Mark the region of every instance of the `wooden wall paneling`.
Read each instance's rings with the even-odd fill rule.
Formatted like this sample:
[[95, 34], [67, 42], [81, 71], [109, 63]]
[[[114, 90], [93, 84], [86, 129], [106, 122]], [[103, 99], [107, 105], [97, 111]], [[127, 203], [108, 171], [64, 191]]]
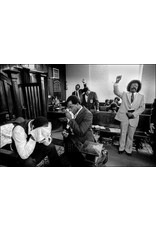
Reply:
[[9, 114], [12, 115], [13, 115], [13, 102], [12, 97], [13, 95], [11, 93], [11, 88], [9, 84], [8, 84], [6, 80], [4, 80], [4, 85], [6, 97], [7, 106]]
[[45, 76], [44, 75], [40, 75], [40, 79], [41, 89], [41, 102], [43, 111], [42, 112], [43, 116], [45, 116], [46, 118], [47, 114], [47, 107], [46, 103], [45, 88], [45, 84], [44, 80]]
[[34, 108], [33, 105], [33, 101], [31, 91], [31, 87], [29, 86], [27, 87], [28, 91], [28, 95], [30, 103], [29, 106], [30, 104], [31, 118], [35, 118]]
[[37, 99], [35, 95], [35, 87], [37, 86], [34, 85], [32, 86], [31, 87], [32, 96], [33, 100], [33, 103], [35, 115], [36, 118], [38, 116], [37, 107]]
[[27, 112], [28, 118], [31, 118], [31, 114], [30, 101], [28, 89], [27, 87], [23, 85], [23, 86], [25, 93], [26, 100], [27, 108]]
[[8, 76], [9, 79], [11, 79], [12, 86], [13, 92], [14, 101], [15, 109], [15, 114], [18, 118], [18, 116], [22, 116], [22, 110], [19, 98], [19, 92], [18, 87], [16, 74], [20, 73], [19, 72], [18, 70], [14, 69], [4, 69], [3, 72], [5, 72]]
[[35, 89], [34, 90], [36, 100], [37, 114], [39, 117], [41, 115], [40, 102], [40, 96], [38, 96], [38, 90], [39, 86], [36, 85]]
[[49, 82], [48, 75], [46, 74], [41, 76], [45, 77], [44, 78], [45, 92], [45, 97], [46, 109], [46, 113], [47, 115], [48, 107], [48, 99], [49, 91], [48, 86], [49, 88], [48, 84]]
[[36, 89], [36, 93], [38, 100], [37, 99], [38, 104], [39, 114], [40, 116], [42, 114], [41, 107], [41, 102], [40, 97], [41, 99], [40, 90], [39, 86], [37, 86]]
[[8, 111], [6, 110], [8, 109], [7, 102], [7, 98], [6, 100], [7, 96], [5, 92], [4, 81], [2, 80], [0, 80], [0, 112]]
[[16, 116], [22, 116], [22, 110], [21, 105], [19, 99], [19, 93], [18, 89], [17, 80], [16, 78], [12, 78], [12, 84], [14, 97], [16, 110]]
[[53, 96], [53, 81], [52, 77], [53, 77], [52, 73], [52, 69], [49, 65], [48, 67], [48, 91], [49, 95]]

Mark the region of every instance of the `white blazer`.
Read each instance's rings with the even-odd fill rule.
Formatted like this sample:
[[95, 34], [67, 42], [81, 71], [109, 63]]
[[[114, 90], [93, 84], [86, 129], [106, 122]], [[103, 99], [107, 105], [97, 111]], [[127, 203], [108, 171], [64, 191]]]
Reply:
[[[129, 121], [130, 125], [137, 128], [139, 120], [139, 115], [145, 110], [144, 95], [140, 94], [141, 93], [136, 93], [134, 99], [133, 103], [131, 105], [131, 96], [129, 92], [120, 92], [117, 84], [115, 84], [114, 87], [114, 93], [122, 99], [122, 102], [116, 115], [115, 118], [117, 120], [125, 122], [127, 121], [127, 122]], [[128, 118], [126, 114], [129, 111], [127, 110], [131, 110], [131, 109], [135, 111], [133, 112], [134, 118], [132, 119], [128, 119]]]

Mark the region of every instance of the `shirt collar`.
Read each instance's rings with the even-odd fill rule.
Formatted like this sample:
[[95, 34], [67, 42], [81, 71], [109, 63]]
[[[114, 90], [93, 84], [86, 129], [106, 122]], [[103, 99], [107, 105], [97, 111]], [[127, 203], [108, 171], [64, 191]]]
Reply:
[[82, 109], [83, 108], [82, 105], [76, 114], [75, 115], [75, 119], [79, 113]]
[[[132, 95], [132, 92], [128, 92], [129, 95]], [[136, 91], [134, 94], [134, 96], [138, 94]]]
[[28, 136], [32, 130], [31, 126], [31, 122], [34, 120], [31, 120], [28, 124]]
[[87, 102], [88, 99], [88, 95], [85, 94], [85, 98]]

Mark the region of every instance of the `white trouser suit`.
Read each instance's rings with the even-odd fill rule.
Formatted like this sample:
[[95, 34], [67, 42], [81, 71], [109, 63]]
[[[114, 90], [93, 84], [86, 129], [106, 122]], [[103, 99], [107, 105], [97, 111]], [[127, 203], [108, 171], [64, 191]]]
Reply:
[[[121, 93], [118, 88], [118, 84], [116, 82], [114, 85], [114, 93], [122, 99], [122, 102], [116, 115], [115, 119], [120, 121], [120, 123], [121, 131], [119, 145], [120, 143], [119, 150], [120, 151], [125, 151], [130, 154], [132, 153], [133, 139], [135, 131], [138, 125], [139, 119], [139, 115], [144, 111], [145, 107], [144, 101], [144, 97], [143, 95], [139, 93], [135, 93], [134, 100], [132, 104], [131, 101], [131, 93], [129, 92], [123, 92]], [[129, 110], [133, 110], [134, 119], [128, 119], [127, 115], [126, 114]]]

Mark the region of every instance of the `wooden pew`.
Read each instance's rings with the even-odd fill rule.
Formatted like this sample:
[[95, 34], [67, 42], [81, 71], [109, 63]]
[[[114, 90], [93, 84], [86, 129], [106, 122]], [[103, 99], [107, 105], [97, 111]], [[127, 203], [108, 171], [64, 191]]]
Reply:
[[[93, 115], [93, 130], [98, 131], [99, 131], [100, 135], [100, 137], [105, 136], [113, 137], [115, 135], [119, 136], [120, 134], [120, 122], [116, 120], [115, 119], [115, 115], [116, 114], [107, 112], [101, 111], [99, 112], [94, 112]], [[149, 135], [148, 135], [150, 127], [150, 122], [151, 116], [146, 114], [142, 114], [139, 118], [139, 123], [136, 131], [134, 137], [138, 139], [139, 138], [144, 139], [148, 138]]]

